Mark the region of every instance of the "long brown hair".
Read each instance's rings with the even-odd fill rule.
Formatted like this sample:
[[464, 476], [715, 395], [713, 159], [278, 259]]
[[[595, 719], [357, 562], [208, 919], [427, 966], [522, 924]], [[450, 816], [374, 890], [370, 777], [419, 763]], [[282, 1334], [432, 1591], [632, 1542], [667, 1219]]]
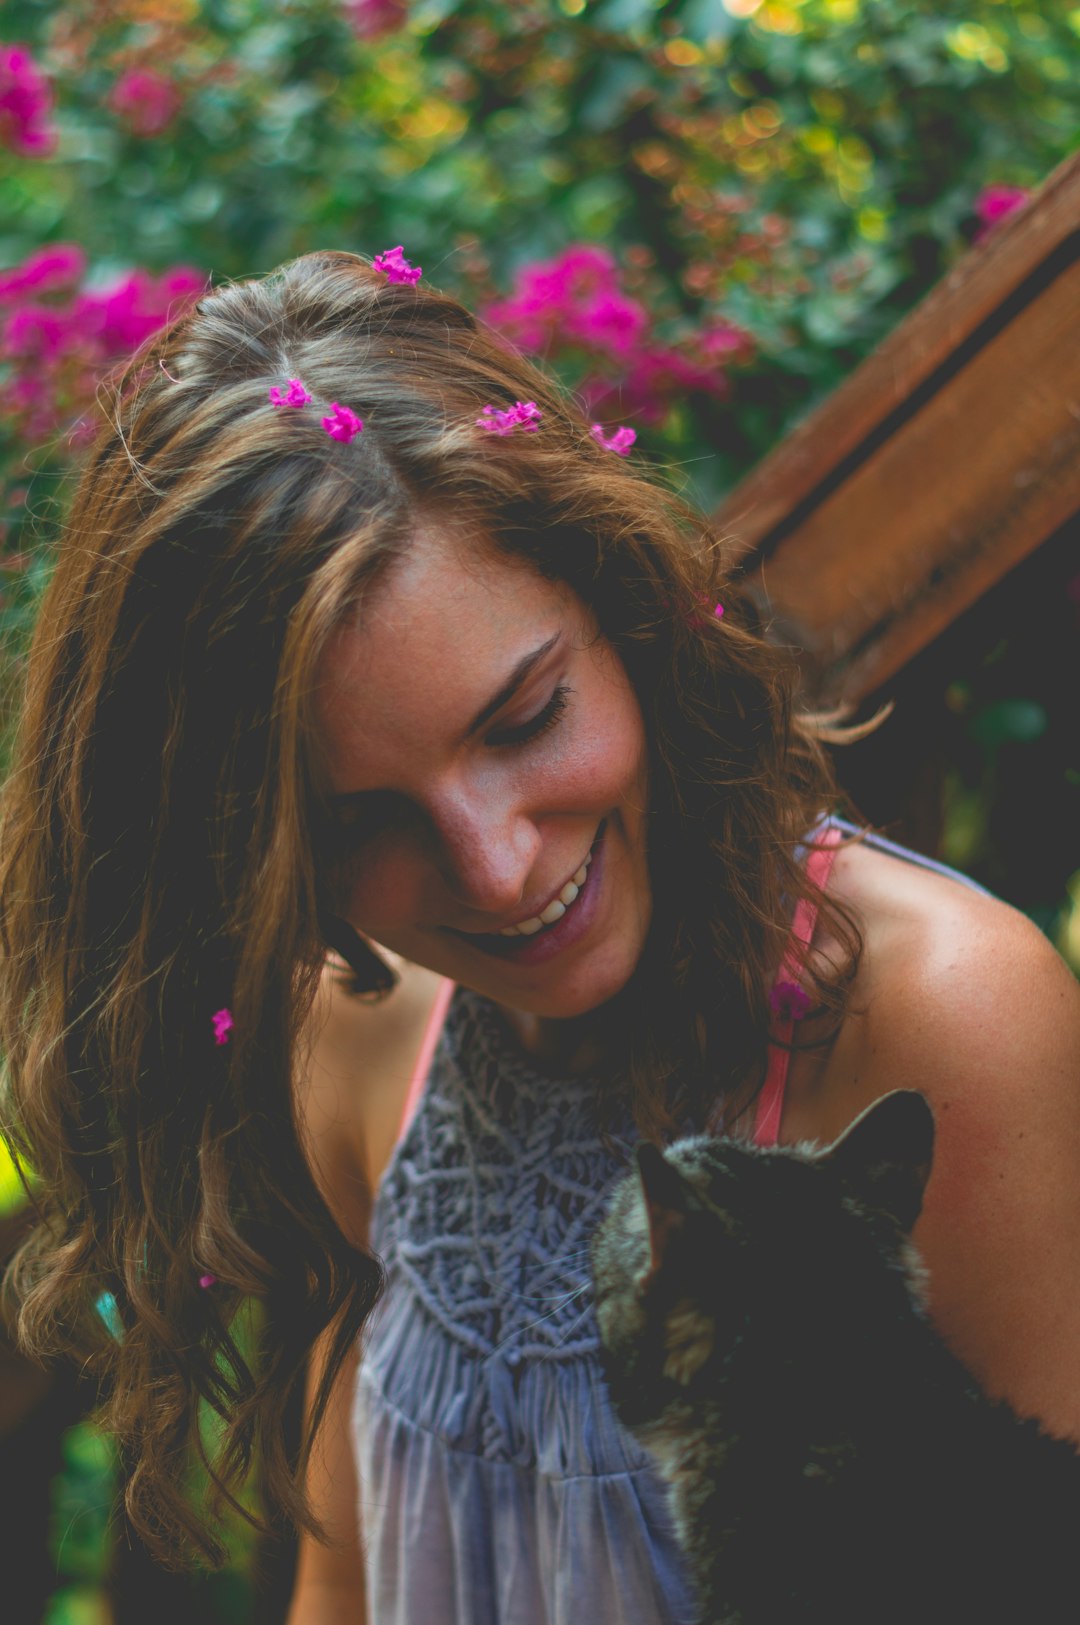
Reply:
[[[103, 397], [103, 425], [81, 482], [37, 631], [0, 845], [0, 1041], [6, 1065], [6, 1133], [38, 1175], [39, 1224], [7, 1276], [23, 1346], [43, 1356], [66, 1350], [97, 1362], [107, 1378], [107, 1417], [135, 1468], [126, 1494], [133, 1523], [163, 1556], [221, 1557], [214, 1531], [186, 1503], [179, 1475], [204, 1401], [222, 1417], [222, 1455], [209, 1466], [221, 1497], [255, 1458], [266, 1507], [315, 1528], [283, 1439], [282, 1413], [316, 1336], [334, 1327], [315, 1417], [378, 1292], [379, 1267], [343, 1239], [309, 1172], [293, 1095], [294, 1060], [328, 941], [337, 947], [308, 709], [318, 657], [373, 575], [409, 544], [419, 515], [442, 517], [572, 585], [623, 659], [643, 706], [651, 747], [650, 860], [657, 904], [623, 1045], [604, 1080], [606, 1106], [628, 1102], [646, 1133], [711, 1112], [764, 1070], [770, 986], [795, 901], [809, 891], [798, 848], [831, 794], [814, 728], [793, 713], [789, 663], [761, 639], [707, 527], [672, 495], [598, 444], [577, 407], [454, 301], [427, 287], [391, 283], [354, 255], [311, 254], [263, 280], [217, 289], [157, 338]], [[814, 984], [818, 1002], [837, 1013], [860, 946], [854, 924], [824, 900], [842, 955]], [[499, 437], [475, 426], [483, 408], [532, 399], [543, 413], [541, 431]], [[232, 1322], [247, 1295], [262, 1300], [265, 1330], [257, 1361], [244, 1358]], [[336, 401], [362, 415], [365, 430], [348, 444], [329, 438], [319, 420]], [[299, 377], [314, 399], [305, 409], [271, 406], [267, 391]], [[216, 1044], [211, 1015], [227, 1006], [235, 1022], [228, 1045]], [[111, 1337], [94, 1305], [111, 1292], [122, 1335]]]

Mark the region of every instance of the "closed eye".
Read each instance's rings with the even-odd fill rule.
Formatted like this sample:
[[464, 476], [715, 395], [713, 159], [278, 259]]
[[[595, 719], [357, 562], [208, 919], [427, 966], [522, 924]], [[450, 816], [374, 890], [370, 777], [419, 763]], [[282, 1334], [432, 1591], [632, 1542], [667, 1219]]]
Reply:
[[532, 741], [556, 725], [566, 710], [571, 690], [567, 684], [560, 684], [555, 689], [551, 697], [540, 711], [527, 721], [518, 725], [500, 729], [489, 735], [488, 742], [491, 746], [500, 747], [516, 745]]

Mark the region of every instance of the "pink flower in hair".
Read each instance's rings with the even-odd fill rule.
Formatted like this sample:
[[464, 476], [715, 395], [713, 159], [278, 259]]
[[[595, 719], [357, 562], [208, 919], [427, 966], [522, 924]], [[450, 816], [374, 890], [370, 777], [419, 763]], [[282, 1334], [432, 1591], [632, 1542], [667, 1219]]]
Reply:
[[506, 410], [498, 410], [489, 404], [484, 407], [480, 418], [476, 420], [477, 426], [490, 431], [501, 437], [506, 437], [519, 427], [529, 433], [537, 431], [543, 415], [534, 402], [518, 402]]
[[277, 407], [299, 408], [309, 403], [312, 397], [298, 378], [289, 379], [287, 389], [284, 391], [277, 386], [273, 386], [269, 391], [269, 398], [272, 404]]
[[208, 1272], [200, 1276], [198, 1284], [201, 1289], [207, 1290], [217, 1283], [217, 1276]]
[[772, 988], [769, 995], [769, 1005], [774, 1014], [784, 1021], [801, 1021], [810, 1009], [810, 997], [802, 986], [790, 980], [780, 980]]
[[331, 438], [343, 443], [347, 443], [354, 439], [363, 429], [363, 421], [347, 406], [334, 402], [331, 406], [329, 414], [321, 419], [322, 427]]
[[391, 283], [415, 284], [421, 277], [423, 268], [410, 266], [403, 253], [402, 244], [375, 256], [372, 262], [373, 269], [386, 275], [387, 280]]
[[590, 427], [590, 433], [602, 447], [622, 457], [627, 457], [637, 438], [636, 431], [628, 427], [621, 427], [614, 431], [610, 436], [606, 436], [601, 424], [593, 423]]
[[219, 1046], [223, 1046], [229, 1043], [234, 1021], [231, 1011], [226, 1007], [214, 1013], [211, 1018], [214, 1032], [215, 1044]]

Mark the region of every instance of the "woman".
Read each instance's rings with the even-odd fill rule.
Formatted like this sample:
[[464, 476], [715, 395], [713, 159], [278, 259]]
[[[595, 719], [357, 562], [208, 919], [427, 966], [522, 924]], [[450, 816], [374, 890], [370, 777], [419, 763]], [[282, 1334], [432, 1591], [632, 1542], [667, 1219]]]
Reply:
[[[121, 381], [77, 498], [34, 650], [22, 739], [5, 818], [3, 1030], [18, 1141], [41, 1175], [46, 1218], [12, 1276], [27, 1345], [92, 1352], [111, 1373], [110, 1415], [135, 1463], [128, 1504], [161, 1548], [206, 1540], [175, 1479], [200, 1395], [223, 1419], [222, 1484], [257, 1449], [267, 1500], [307, 1528], [292, 1625], [363, 1617], [355, 1496], [360, 1496], [371, 1618], [514, 1621], [686, 1619], [691, 1606], [655, 1479], [607, 1407], [585, 1285], [587, 1234], [634, 1137], [707, 1124], [765, 1139], [830, 1139], [870, 1100], [900, 1084], [924, 1089], [940, 1123], [937, 1162], [920, 1228], [940, 1328], [989, 1389], [1080, 1441], [1079, 992], [1039, 933], [1000, 902], [869, 840], [840, 845], [815, 726], [792, 711], [786, 663], [763, 643], [705, 528], [607, 447], [573, 406], [455, 303], [427, 289], [397, 252], [375, 261], [313, 254], [267, 279], [211, 294], [148, 349]], [[381, 1007], [337, 1002], [306, 1067], [302, 1035], [328, 945], [374, 990], [389, 982], [370, 940], [445, 980], [407, 984]], [[307, 1481], [282, 1447], [281, 1408], [316, 1337], [321, 1375], [312, 1423], [333, 1406]], [[386, 1260], [390, 1286], [366, 1347], [353, 1419], [351, 1364], [379, 1277], [366, 1252], [370, 1196], [382, 1181], [370, 1239]], [[263, 1361], [253, 1373], [228, 1331], [242, 1294], [264, 1302]], [[405, 1100], [421, 1010], [433, 1001], [417, 1089]], [[107, 1291], [118, 1338], [94, 1310]]]

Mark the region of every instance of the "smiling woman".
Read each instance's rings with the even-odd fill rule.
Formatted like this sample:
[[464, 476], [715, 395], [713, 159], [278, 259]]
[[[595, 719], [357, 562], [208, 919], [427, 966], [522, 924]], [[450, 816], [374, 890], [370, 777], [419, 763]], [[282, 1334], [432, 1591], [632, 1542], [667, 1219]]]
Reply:
[[[624, 669], [580, 600], [562, 584], [546, 581], [528, 564], [428, 528], [379, 582], [329, 644], [320, 666], [316, 726], [348, 850], [337, 909], [361, 933], [517, 1011], [556, 1020], [600, 1008], [627, 983], [642, 952], [651, 913], [646, 855], [646, 743], [640, 707]], [[460, 661], [461, 628], [469, 627], [470, 658]]]
[[[765, 1143], [834, 1137], [872, 1098], [915, 1079], [931, 1099], [941, 1130], [920, 1232], [938, 1324], [987, 1387], [1080, 1439], [1074, 1350], [1080, 1340], [1080, 1114], [1072, 1085], [1080, 1038], [1077, 989], [1041, 938], [1001, 904], [872, 837], [842, 842], [814, 721], [794, 708], [790, 661], [762, 639], [706, 524], [599, 441], [577, 407], [394, 251], [377, 265], [329, 252], [208, 295], [142, 352], [110, 397], [43, 610], [0, 846], [0, 1046], [8, 1066], [7, 1133], [40, 1176], [41, 1220], [7, 1279], [27, 1349], [76, 1352], [101, 1370], [131, 1476], [127, 1504], [137, 1526], [163, 1553], [218, 1555], [213, 1531], [183, 1497], [183, 1449], [205, 1400], [223, 1422], [213, 1481], [225, 1496], [254, 1455], [267, 1508], [307, 1530], [293, 1625], [355, 1618], [362, 1586], [378, 1621], [563, 1621], [586, 1613], [638, 1625], [688, 1617], [691, 1605], [657, 1478], [615, 1421], [602, 1380], [584, 1263], [588, 1233], [635, 1137], [710, 1125]], [[360, 989], [392, 981], [372, 944], [442, 979], [422, 1045], [409, 985], [381, 1008], [335, 998], [314, 1058], [304, 1048], [328, 947], [347, 956]], [[318, 1342], [308, 1461], [288, 1455], [282, 1410]], [[263, 1354], [249, 1366], [230, 1330], [245, 1295], [265, 1304]], [[357, 1338], [385, 1278], [388, 1287], [351, 1395]], [[356, 1471], [369, 1573], [360, 1575]]]

